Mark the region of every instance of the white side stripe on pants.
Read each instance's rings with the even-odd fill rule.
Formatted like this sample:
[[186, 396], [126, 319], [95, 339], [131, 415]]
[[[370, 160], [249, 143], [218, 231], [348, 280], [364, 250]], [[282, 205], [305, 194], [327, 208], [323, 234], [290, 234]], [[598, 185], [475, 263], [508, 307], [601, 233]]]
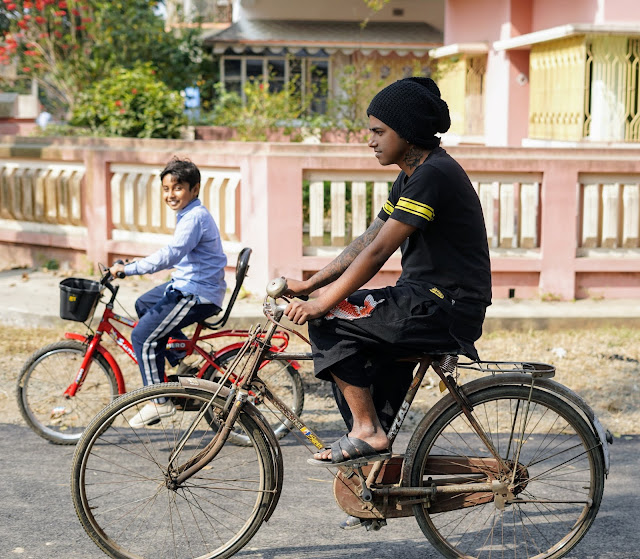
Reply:
[[148, 385], [161, 382], [165, 379], [160, 378], [156, 363], [156, 356], [157, 338], [161, 337], [169, 332], [180, 323], [189, 311], [196, 303], [196, 298], [192, 296], [181, 299], [171, 312], [167, 315], [145, 341], [142, 347], [142, 364], [147, 386]]

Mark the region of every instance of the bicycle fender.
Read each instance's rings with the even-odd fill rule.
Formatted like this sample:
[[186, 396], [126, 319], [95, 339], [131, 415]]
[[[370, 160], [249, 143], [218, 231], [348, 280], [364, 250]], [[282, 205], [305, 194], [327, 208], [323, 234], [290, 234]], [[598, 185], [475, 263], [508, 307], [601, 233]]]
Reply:
[[216, 360], [220, 357], [225, 355], [230, 352], [243, 347], [245, 343], [239, 342], [238, 342], [227, 346], [226, 346], [215, 352], [214, 352], [213, 356], [214, 360]]
[[[604, 460], [605, 474], [608, 474], [610, 460], [606, 433], [592, 410], [584, 400], [574, 392], [557, 382], [550, 379], [536, 379], [534, 386], [552, 393], [564, 399], [582, 413], [594, 433], [601, 443], [600, 447]], [[401, 479], [401, 485], [407, 485], [410, 476], [417, 447], [429, 428], [444, 411], [456, 401], [450, 393], [442, 398], [431, 408], [427, 412], [414, 431], [406, 448]], [[531, 375], [516, 373], [506, 373], [474, 380], [459, 387], [462, 392], [468, 396], [476, 392], [493, 386], [514, 385], [531, 385], [532, 379]]]
[[[118, 388], [118, 394], [121, 395], [126, 392], [125, 382], [120, 368], [117, 362], [110, 352], [101, 345], [98, 345], [96, 349], [107, 361], [115, 375]], [[65, 338], [74, 340], [85, 344], [89, 344], [89, 338], [84, 335], [71, 332], [65, 332]]]
[[[283, 482], [283, 462], [282, 451], [278, 441], [270, 426], [265, 419], [261, 412], [251, 403], [246, 401], [243, 407], [243, 411], [249, 415], [256, 423], [260, 428], [261, 433], [267, 441], [270, 452], [269, 458], [273, 464], [276, 484], [275, 491], [272, 498], [269, 503], [264, 519], [267, 522], [275, 509], [281, 495]], [[229, 389], [212, 381], [194, 377], [179, 377], [178, 381], [183, 387], [188, 388], [197, 387], [212, 394], [218, 394], [225, 398], [229, 393]]]

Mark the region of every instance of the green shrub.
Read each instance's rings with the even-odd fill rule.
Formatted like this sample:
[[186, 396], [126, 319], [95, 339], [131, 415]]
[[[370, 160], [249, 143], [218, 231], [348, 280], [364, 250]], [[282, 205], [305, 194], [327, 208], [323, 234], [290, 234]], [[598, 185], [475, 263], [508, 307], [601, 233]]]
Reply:
[[187, 121], [184, 111], [184, 101], [178, 92], [168, 90], [166, 85], [156, 75], [149, 65], [141, 65], [131, 69], [117, 69], [108, 77], [82, 92], [72, 114], [71, 124], [75, 126], [88, 127], [97, 135], [145, 138], [180, 138], [181, 130]]
[[296, 80], [292, 80], [282, 89], [278, 91], [270, 90], [269, 84], [256, 80], [251, 80], [245, 84], [244, 91], [245, 103], [238, 93], [225, 91], [222, 83], [217, 85], [218, 99], [213, 114], [212, 123], [219, 126], [227, 126], [236, 129], [236, 139], [242, 141], [266, 141], [270, 132], [282, 129], [289, 133], [295, 126], [299, 126], [301, 118], [307, 110], [309, 102], [302, 102]]

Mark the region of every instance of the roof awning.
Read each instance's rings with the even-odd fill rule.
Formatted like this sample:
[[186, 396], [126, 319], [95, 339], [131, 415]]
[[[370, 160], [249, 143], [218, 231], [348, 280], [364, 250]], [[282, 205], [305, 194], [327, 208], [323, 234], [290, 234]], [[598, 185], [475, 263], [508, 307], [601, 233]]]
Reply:
[[640, 36], [640, 27], [636, 24], [629, 24], [621, 23], [619, 24], [610, 23], [606, 24], [570, 24], [546, 29], [521, 35], [507, 39], [496, 41], [493, 44], [494, 50], [527, 49], [536, 44], [570, 37], [578, 35], [594, 34], [613, 35]]
[[312, 55], [322, 51], [327, 54], [339, 53], [350, 54], [357, 51], [366, 55], [375, 52], [383, 56], [394, 53], [401, 56], [412, 54], [420, 57], [428, 55], [429, 50], [442, 44], [443, 33], [427, 23], [368, 22], [363, 28], [359, 22], [269, 20], [240, 20], [221, 32], [204, 35], [204, 44], [213, 47], [214, 54], [222, 54], [230, 50], [235, 53], [252, 52], [257, 53], [268, 52], [276, 54], [296, 53], [303, 50]]

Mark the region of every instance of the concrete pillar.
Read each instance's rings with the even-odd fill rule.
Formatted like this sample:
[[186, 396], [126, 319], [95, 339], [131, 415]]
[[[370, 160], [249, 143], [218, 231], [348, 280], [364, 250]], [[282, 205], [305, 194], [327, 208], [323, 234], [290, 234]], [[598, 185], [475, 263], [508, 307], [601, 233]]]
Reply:
[[542, 265], [539, 286], [541, 296], [571, 300], [575, 298], [575, 270], [577, 219], [578, 212], [576, 191], [578, 179], [578, 169], [564, 161], [551, 160], [546, 165], [543, 177], [542, 190], [541, 242], [540, 244]]
[[107, 162], [102, 152], [98, 150], [84, 150], [84, 161], [86, 170], [82, 192], [82, 204], [84, 221], [87, 225], [87, 259], [89, 264], [95, 266], [99, 263], [106, 265], [111, 264], [108, 248], [108, 241], [111, 237], [110, 177]]
[[303, 252], [301, 231], [302, 223], [302, 172], [299, 159], [266, 154], [244, 159], [241, 165], [242, 182], [241, 189], [241, 239], [252, 239], [252, 253], [249, 274], [244, 284], [251, 293], [263, 295], [268, 282], [275, 277], [282, 276], [302, 279], [302, 269], [301, 265]]

